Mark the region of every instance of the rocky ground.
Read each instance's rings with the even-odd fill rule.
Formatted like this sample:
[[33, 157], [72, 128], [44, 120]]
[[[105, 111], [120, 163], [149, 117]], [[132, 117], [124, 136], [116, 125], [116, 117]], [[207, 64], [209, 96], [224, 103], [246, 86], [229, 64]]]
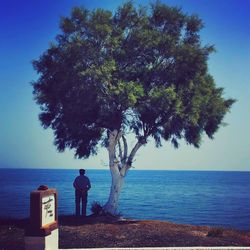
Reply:
[[[197, 246], [250, 246], [250, 231], [247, 232], [230, 229], [218, 228], [203, 226], [184, 225], [167, 222], [157, 221], [142, 221], [126, 219], [119, 219], [112, 217], [97, 217], [91, 216], [83, 219], [72, 216], [61, 216], [59, 219], [59, 248], [98, 248], [103, 247], [107, 248], [120, 247], [174, 247]], [[10, 220], [2, 219], [0, 222], [0, 250], [19, 249], [24, 249], [24, 239], [25, 229], [28, 224], [28, 220]]]

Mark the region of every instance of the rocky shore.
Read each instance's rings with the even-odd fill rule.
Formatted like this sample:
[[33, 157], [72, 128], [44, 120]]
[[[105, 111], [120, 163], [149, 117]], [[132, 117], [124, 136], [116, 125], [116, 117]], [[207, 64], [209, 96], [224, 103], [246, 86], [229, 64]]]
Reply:
[[[250, 246], [250, 231], [242, 231], [231, 229], [220, 228], [204, 226], [182, 225], [169, 222], [125, 219], [118, 219], [113, 217], [103, 216], [100, 217], [90, 216], [83, 219], [72, 216], [59, 216], [59, 246], [61, 249], [66, 248], [101, 248], [130, 247], [184, 247], [188, 246], [192, 247], [197, 246]], [[19, 220], [11, 219], [0, 219], [0, 250], [19, 249], [24, 249], [24, 242], [25, 230], [28, 224], [28, 219]]]

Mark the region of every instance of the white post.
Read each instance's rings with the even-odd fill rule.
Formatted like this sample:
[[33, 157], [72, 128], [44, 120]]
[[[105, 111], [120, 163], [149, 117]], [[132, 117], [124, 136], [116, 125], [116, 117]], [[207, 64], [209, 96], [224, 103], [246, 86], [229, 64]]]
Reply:
[[30, 224], [26, 232], [25, 241], [25, 250], [58, 250], [58, 226], [57, 203], [57, 193], [55, 189], [49, 189], [45, 186], [41, 186], [36, 190], [31, 192], [30, 197]]

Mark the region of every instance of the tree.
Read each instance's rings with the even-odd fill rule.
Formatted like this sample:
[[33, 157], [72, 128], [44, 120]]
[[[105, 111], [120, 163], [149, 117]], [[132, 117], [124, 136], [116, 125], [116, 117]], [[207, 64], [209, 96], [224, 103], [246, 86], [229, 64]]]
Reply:
[[[221, 125], [223, 118], [235, 100], [223, 98], [223, 89], [216, 87], [214, 80], [208, 72], [207, 62], [209, 54], [214, 51], [214, 47], [209, 45], [202, 46], [199, 33], [203, 25], [201, 20], [197, 15], [185, 15], [180, 8], [170, 7], [160, 2], [153, 3], [150, 8], [141, 7], [137, 8], [130, 2], [126, 2], [113, 14], [109, 11], [101, 9], [90, 11], [84, 8], [73, 8], [70, 17], [62, 17], [60, 25], [62, 32], [56, 37], [56, 41], [42, 55], [39, 59], [33, 62], [34, 68], [39, 74], [39, 79], [33, 82], [35, 100], [40, 106], [42, 111], [39, 117], [44, 128], [52, 128], [55, 139], [54, 143], [60, 152], [67, 148], [75, 150], [75, 156], [79, 158], [86, 158], [97, 153], [98, 146], [103, 146], [107, 148], [109, 156], [109, 166], [112, 178], [112, 182], [109, 198], [103, 209], [112, 214], [116, 213], [120, 191], [125, 177], [132, 164], [137, 151], [148, 142], [149, 138], [153, 138], [157, 147], [162, 145], [162, 140], [169, 141], [177, 148], [181, 139], [196, 147], [200, 146], [201, 138], [204, 133], [211, 139]], [[135, 135], [136, 143], [133, 148], [128, 149], [127, 136], [131, 131]]]

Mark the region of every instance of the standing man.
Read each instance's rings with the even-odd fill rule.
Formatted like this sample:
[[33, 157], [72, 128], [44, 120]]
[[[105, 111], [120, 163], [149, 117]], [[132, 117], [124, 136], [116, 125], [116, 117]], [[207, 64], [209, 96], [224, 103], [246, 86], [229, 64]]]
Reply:
[[86, 215], [86, 211], [87, 201], [88, 191], [91, 187], [91, 185], [88, 177], [86, 176], [85, 175], [85, 171], [84, 169], [80, 169], [79, 172], [80, 175], [75, 178], [73, 185], [75, 189], [75, 212], [76, 216], [79, 216], [80, 214], [80, 203], [82, 200], [82, 216], [85, 217]]

